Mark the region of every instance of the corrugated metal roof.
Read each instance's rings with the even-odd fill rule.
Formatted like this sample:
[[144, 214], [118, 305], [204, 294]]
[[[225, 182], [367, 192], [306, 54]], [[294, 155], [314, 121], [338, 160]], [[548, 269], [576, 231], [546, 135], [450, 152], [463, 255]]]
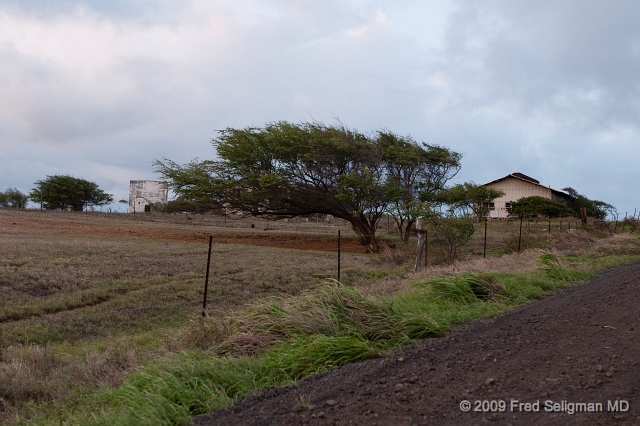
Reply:
[[563, 191], [554, 189], [549, 186], [541, 185], [538, 180], [532, 178], [519, 172], [515, 172], [503, 177], [495, 180], [488, 183], [484, 184], [484, 186], [499, 182], [508, 178], [513, 178], [521, 180], [529, 183], [535, 185], [550, 189], [554, 192], [564, 195], [569, 198], [573, 198], [571, 195]]

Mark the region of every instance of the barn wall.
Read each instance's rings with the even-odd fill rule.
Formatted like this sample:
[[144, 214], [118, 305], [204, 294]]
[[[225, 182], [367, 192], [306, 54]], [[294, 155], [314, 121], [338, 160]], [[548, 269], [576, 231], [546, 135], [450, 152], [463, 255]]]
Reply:
[[494, 208], [490, 213], [490, 218], [505, 218], [509, 215], [505, 204], [521, 199], [520, 198], [531, 196], [540, 196], [548, 199], [552, 199], [552, 189], [531, 183], [518, 179], [509, 177], [503, 180], [485, 185], [490, 188], [497, 189], [505, 192], [505, 195], [494, 200]]
[[168, 183], [159, 181], [137, 180], [131, 180], [130, 183], [129, 208], [129, 213], [138, 212], [144, 212], [145, 206], [149, 204], [160, 203], [166, 204], [168, 200]]

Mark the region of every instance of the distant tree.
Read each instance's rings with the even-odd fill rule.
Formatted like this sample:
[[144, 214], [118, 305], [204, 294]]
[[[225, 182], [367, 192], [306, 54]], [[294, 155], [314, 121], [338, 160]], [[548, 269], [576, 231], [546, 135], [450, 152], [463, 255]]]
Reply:
[[25, 194], [15, 188], [9, 188], [4, 192], [0, 192], [0, 207], [15, 208], [25, 208], [27, 203], [29, 199], [28, 195]]
[[525, 197], [511, 203], [511, 207], [509, 213], [510, 216], [520, 218], [542, 216], [549, 218], [575, 216], [575, 212], [562, 204], [558, 202], [539, 196], [531, 196]]
[[184, 200], [215, 208], [274, 218], [294, 217], [317, 213], [328, 214], [348, 221], [364, 246], [370, 251], [376, 252], [380, 249], [375, 235], [378, 222], [394, 203], [402, 204], [404, 199], [414, 199], [424, 177], [408, 178], [400, 169], [405, 166], [407, 170], [430, 162], [429, 167], [437, 169], [439, 158], [426, 159], [431, 149], [428, 145], [420, 145], [407, 138], [389, 141], [389, 132], [366, 135], [340, 125], [330, 126], [317, 122], [297, 124], [279, 122], [269, 124], [262, 128], [226, 129], [213, 141], [219, 160], [193, 161], [184, 167], [169, 160], [156, 161], [157, 172], [169, 181], [175, 193]]
[[464, 217], [475, 216], [479, 222], [488, 216], [490, 209], [490, 202], [506, 194], [502, 191], [498, 190], [481, 185], [478, 185], [473, 182], [466, 182], [454, 186], [444, 191], [441, 197], [442, 201], [448, 205], [453, 210], [458, 212], [457, 216], [466, 216]]
[[573, 197], [570, 203], [571, 208], [578, 216], [580, 213], [580, 208], [586, 208], [587, 216], [603, 220], [606, 218], [607, 214], [609, 214], [613, 217], [617, 217], [617, 211], [615, 207], [607, 203], [602, 201], [589, 199], [585, 196], [578, 193], [574, 188], [568, 187], [562, 189]]
[[97, 206], [102, 206], [110, 203], [114, 200], [111, 195], [106, 193], [99, 188], [97, 184], [86, 180], [65, 175], [54, 175], [42, 180], [34, 182], [38, 186], [32, 190], [29, 195], [32, 200], [36, 202], [41, 201], [44, 208], [49, 209], [70, 209], [76, 211], [82, 211], [86, 208]]

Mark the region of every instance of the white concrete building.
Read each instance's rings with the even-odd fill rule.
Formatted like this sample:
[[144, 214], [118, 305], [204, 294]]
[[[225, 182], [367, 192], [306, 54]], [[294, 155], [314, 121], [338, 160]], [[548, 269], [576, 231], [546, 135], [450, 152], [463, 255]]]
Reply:
[[168, 183], [160, 181], [138, 180], [131, 180], [130, 183], [129, 208], [129, 213], [145, 213], [145, 206], [160, 203], [166, 205], [168, 201]]

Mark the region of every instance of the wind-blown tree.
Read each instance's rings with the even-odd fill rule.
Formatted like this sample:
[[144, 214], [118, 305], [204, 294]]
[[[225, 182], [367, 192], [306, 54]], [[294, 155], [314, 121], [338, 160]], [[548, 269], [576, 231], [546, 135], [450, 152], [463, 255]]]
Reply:
[[96, 183], [66, 175], [54, 175], [35, 182], [37, 186], [30, 192], [29, 196], [33, 202], [40, 202], [45, 209], [71, 209], [75, 211], [82, 211], [86, 208], [105, 205], [113, 202], [112, 196], [100, 189]]
[[607, 203], [602, 201], [589, 199], [585, 196], [580, 194], [574, 189], [570, 187], [562, 188], [573, 197], [570, 203], [571, 208], [576, 214], [580, 215], [580, 208], [586, 208], [587, 216], [603, 220], [606, 218], [607, 214], [611, 214], [612, 218], [617, 218], [617, 211], [615, 207]]
[[418, 218], [424, 215], [425, 205], [433, 205], [437, 200], [438, 196], [444, 189], [447, 182], [457, 174], [460, 169], [461, 154], [440, 146], [427, 144], [419, 144], [410, 136], [403, 137], [388, 131], [378, 131], [377, 140], [383, 150], [384, 159], [387, 165], [387, 172], [388, 180], [400, 190], [400, 196], [392, 201], [389, 212], [393, 217], [404, 242], [408, 242], [411, 228]]
[[389, 155], [388, 147], [382, 141], [381, 132], [368, 136], [343, 126], [329, 126], [318, 122], [297, 124], [277, 121], [262, 128], [224, 129], [213, 141], [219, 160], [193, 161], [183, 166], [169, 160], [155, 161], [156, 171], [169, 181], [173, 190], [182, 200], [252, 215], [276, 219], [316, 213], [329, 214], [348, 221], [365, 247], [372, 252], [380, 251], [375, 234], [378, 221], [391, 204], [401, 200], [406, 190], [394, 177], [392, 169], [398, 161], [398, 155], [416, 155], [416, 149], [423, 149], [413, 142], [398, 145], [396, 156]]
[[25, 194], [15, 188], [9, 188], [4, 192], [0, 192], [0, 207], [15, 208], [25, 208], [27, 203], [29, 199], [28, 195]]

